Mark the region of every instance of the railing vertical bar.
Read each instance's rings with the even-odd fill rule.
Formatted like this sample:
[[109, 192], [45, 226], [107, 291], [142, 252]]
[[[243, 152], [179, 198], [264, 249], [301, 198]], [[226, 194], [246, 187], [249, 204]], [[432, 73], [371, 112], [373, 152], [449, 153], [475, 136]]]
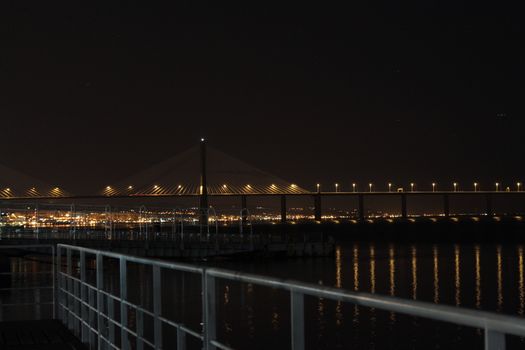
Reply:
[[54, 272], [55, 270], [54, 280], [56, 280], [56, 284], [54, 289], [57, 289], [56, 292], [54, 290], [54, 298], [58, 299], [59, 303], [55, 301], [55, 307], [54, 309], [58, 311], [58, 316], [60, 320], [64, 323], [64, 317], [63, 308], [58, 305], [63, 302], [63, 297], [62, 299], [63, 294], [61, 291], [62, 287], [61, 269], [62, 263], [61, 259], [62, 255], [61, 252], [62, 248], [59, 246], [57, 246], [57, 251], [55, 267]]
[[305, 348], [304, 318], [304, 296], [302, 293], [291, 291], [291, 317], [292, 339], [292, 350], [304, 350]]
[[[67, 249], [67, 262], [66, 269], [68, 278], [66, 284], [67, 282], [67, 285], [66, 290], [70, 293], [74, 292], [73, 291], [72, 285], [73, 281], [70, 277], [72, 276], [72, 253], [71, 249]], [[67, 294], [67, 309], [68, 311], [66, 315], [68, 328], [71, 330], [73, 329], [73, 323], [76, 319], [69, 313], [72, 309], [73, 300], [71, 294]]]
[[[88, 302], [86, 293], [87, 289], [86, 282], [86, 260], [84, 251], [80, 251], [79, 265], [80, 271], [80, 277], [81, 283], [80, 290], [81, 302]], [[81, 334], [81, 338], [82, 342], [86, 343], [88, 341], [89, 331], [88, 327], [82, 322]], [[86, 306], [82, 303], [81, 310], [81, 314], [82, 320], [88, 319], [87, 310]]]
[[493, 331], [489, 329], [485, 329], [485, 350], [505, 350], [506, 348], [506, 343], [505, 334], [499, 332]]
[[160, 266], [153, 266], [153, 298], [154, 320], [154, 333], [155, 349], [162, 349], [162, 323], [160, 319], [162, 308], [162, 292], [161, 271]]
[[52, 288], [53, 308], [52, 313], [53, 319], [57, 319], [57, 300], [56, 285], [57, 281], [56, 278], [56, 274], [57, 262], [55, 254], [55, 247], [53, 244], [51, 247], [51, 254], [52, 258], [51, 262], [52, 276]]
[[[95, 323], [95, 318], [93, 308], [95, 308], [95, 300], [94, 291], [91, 287], [88, 290], [88, 302], [90, 307], [88, 313], [88, 322], [90, 327], [94, 329]], [[89, 342], [90, 348], [94, 348], [95, 346], [95, 333], [91, 330], [90, 329], [89, 336]]]
[[177, 350], [185, 350], [186, 348], [186, 334], [179, 326], [177, 329]]
[[98, 349], [102, 349], [105, 344], [106, 344], [103, 339], [105, 327], [104, 326], [104, 319], [102, 315], [104, 311], [104, 305], [103, 303], [104, 299], [103, 289], [103, 257], [99, 251], [96, 255], [96, 276], [97, 298], [97, 310], [98, 318], [97, 322], [98, 340]]
[[[75, 317], [74, 324], [74, 334], [79, 337], [80, 333], [81, 323], [79, 319]], [[73, 311], [75, 316], [79, 316], [80, 312], [81, 304], [79, 300], [75, 299], [74, 302], [74, 306]], [[80, 294], [79, 287], [79, 282], [77, 281], [73, 281], [74, 289], [74, 295], [77, 296]]]
[[40, 320], [41, 318], [41, 307], [40, 303], [41, 301], [40, 294], [40, 290], [39, 288], [35, 288], [34, 291], [35, 310], [35, 318], [36, 320]]
[[136, 343], [136, 349], [139, 350], [143, 350], [144, 348], [144, 344], [143, 340], [144, 334], [143, 313], [140, 309], [136, 309], [136, 332], [137, 336]]
[[114, 302], [113, 298], [109, 297], [107, 299], [107, 310], [110, 321], [108, 321], [108, 333], [109, 331], [108, 338], [111, 345], [115, 345], [115, 326], [113, 322], [110, 322], [115, 319], [114, 310]]
[[120, 296], [121, 300], [120, 305], [120, 310], [121, 332], [121, 348], [124, 350], [129, 350], [130, 346], [129, 347], [128, 334], [126, 330], [124, 329], [128, 327], [128, 311], [127, 307], [123, 301], [127, 301], [127, 261], [125, 256], [121, 256], [119, 264], [120, 266]]
[[202, 281], [203, 291], [202, 295], [203, 301], [203, 310], [204, 314], [203, 316], [204, 350], [214, 350], [216, 347], [210, 341], [215, 340], [216, 336], [216, 321], [215, 292], [215, 277], [208, 275], [205, 269], [202, 276]]

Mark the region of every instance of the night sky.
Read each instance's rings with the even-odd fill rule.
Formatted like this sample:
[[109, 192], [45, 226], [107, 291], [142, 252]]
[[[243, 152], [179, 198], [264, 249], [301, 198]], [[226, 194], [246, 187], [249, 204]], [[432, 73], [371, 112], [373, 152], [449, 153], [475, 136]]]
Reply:
[[355, 182], [431, 184], [458, 181], [467, 184], [477, 180], [482, 186], [497, 181], [524, 181], [525, 24], [522, 10], [500, 2], [467, 4], [460, 1], [391, 1], [386, 7], [375, 2], [350, 1], [346, 8], [329, 2], [272, 3], [247, 1], [243, 5], [219, 2], [188, 1], [168, 8], [148, 2], [105, 2], [98, 7], [91, 2], [50, 2], [4, 1], [0, 3], [0, 163], [78, 192], [103, 187], [194, 146], [203, 135], [212, 146], [285, 179], [313, 189], [315, 183], [340, 182], [343, 190]]

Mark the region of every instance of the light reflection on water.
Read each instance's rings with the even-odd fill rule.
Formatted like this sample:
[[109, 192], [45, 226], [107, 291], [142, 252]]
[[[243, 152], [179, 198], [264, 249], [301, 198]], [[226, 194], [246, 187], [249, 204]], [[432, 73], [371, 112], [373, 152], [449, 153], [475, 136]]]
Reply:
[[[290, 260], [267, 263], [249, 262], [239, 268], [243, 270], [282, 277], [317, 282], [358, 292], [362, 291], [436, 303], [501, 312], [508, 314], [523, 315], [525, 311], [525, 265], [522, 245], [452, 244], [410, 244], [354, 243], [337, 247], [334, 259], [314, 259]], [[359, 348], [421, 348], [436, 347], [452, 349], [460, 349], [470, 346], [483, 345], [483, 332], [477, 329], [433, 322], [400, 314], [316, 298], [316, 317], [311, 320], [307, 334], [316, 334], [316, 345], [312, 348], [344, 348], [349, 342]], [[522, 348], [525, 344], [522, 339], [509, 338], [508, 349]], [[284, 319], [288, 319], [285, 297], [274, 301], [280, 308]], [[240, 267], [232, 261], [220, 265], [227, 268]], [[286, 333], [288, 327], [282, 327], [280, 331]], [[345, 323], [345, 317], [351, 322]]]

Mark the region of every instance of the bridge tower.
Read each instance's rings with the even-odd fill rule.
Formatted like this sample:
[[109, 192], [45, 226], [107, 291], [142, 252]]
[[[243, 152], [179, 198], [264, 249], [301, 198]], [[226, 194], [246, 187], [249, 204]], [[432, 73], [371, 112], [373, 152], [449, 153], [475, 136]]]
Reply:
[[201, 230], [208, 225], [208, 211], [209, 207], [208, 200], [207, 181], [206, 174], [206, 142], [204, 138], [201, 138], [200, 147], [200, 154], [201, 172], [200, 176], [199, 199], [199, 211], [200, 213], [199, 222]]

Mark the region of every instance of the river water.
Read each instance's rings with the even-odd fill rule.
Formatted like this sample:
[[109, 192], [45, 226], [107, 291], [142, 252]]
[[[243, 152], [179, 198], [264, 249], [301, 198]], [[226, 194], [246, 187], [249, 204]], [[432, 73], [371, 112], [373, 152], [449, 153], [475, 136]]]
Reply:
[[[337, 246], [335, 258], [314, 258], [226, 261], [207, 263], [213, 266], [282, 278], [298, 280], [360, 292], [365, 292], [436, 303], [497, 312], [523, 317], [525, 309], [525, 287], [524, 246], [499, 244], [446, 244], [345, 242]], [[310, 297], [305, 297], [305, 320], [307, 349], [483, 349], [483, 331], [389, 312]], [[219, 280], [217, 284], [218, 337], [220, 341], [238, 349], [290, 349], [290, 314], [289, 293], [255, 285]], [[162, 286], [163, 314], [196, 330], [200, 329], [201, 306], [199, 277], [195, 276], [164, 272]], [[131, 265], [128, 285], [131, 301], [150, 308], [152, 299], [151, 270]], [[118, 269], [108, 261], [105, 265], [105, 289], [118, 294]], [[11, 268], [46, 270], [33, 261], [18, 257], [10, 259]], [[525, 341], [518, 337], [507, 336], [508, 349], [525, 349]], [[166, 349], [175, 348], [174, 332], [165, 327], [164, 335]], [[188, 340], [188, 348], [200, 348], [199, 342]], [[133, 313], [130, 313], [130, 326], [135, 326]], [[14, 298], [4, 292], [2, 300]], [[147, 326], [145, 333], [151, 337], [151, 327]]]

